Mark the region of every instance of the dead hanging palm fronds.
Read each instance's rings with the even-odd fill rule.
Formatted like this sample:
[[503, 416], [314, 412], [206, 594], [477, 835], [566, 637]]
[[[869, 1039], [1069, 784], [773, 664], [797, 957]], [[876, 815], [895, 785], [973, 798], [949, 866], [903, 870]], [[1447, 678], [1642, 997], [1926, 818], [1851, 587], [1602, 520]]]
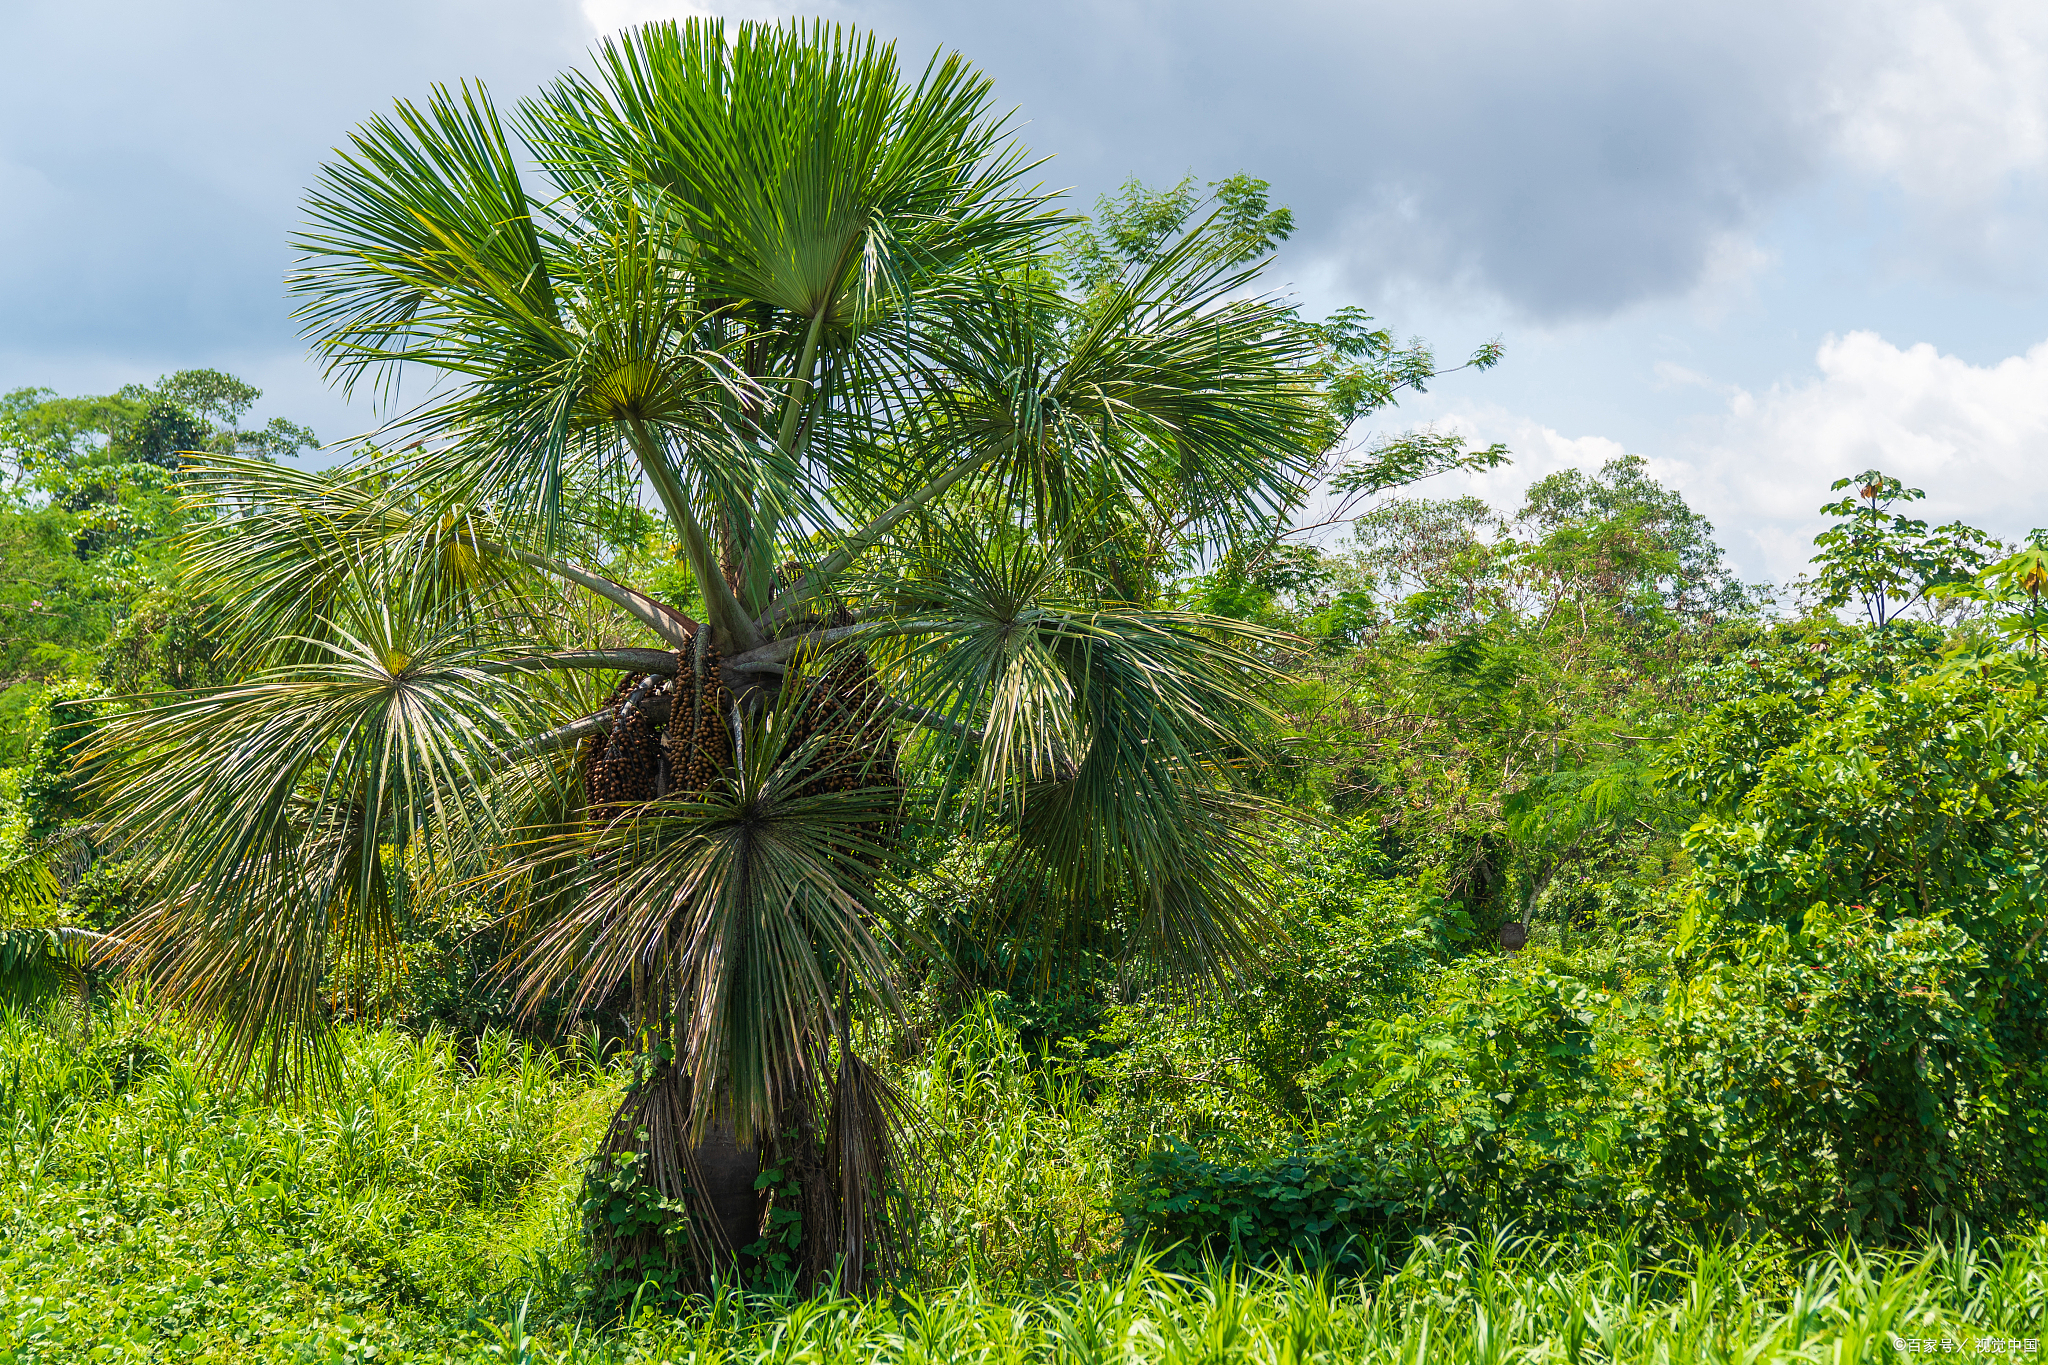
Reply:
[[809, 1294], [832, 1282], [837, 1276], [843, 1239], [839, 1234], [839, 1204], [836, 1186], [826, 1159], [827, 1144], [821, 1136], [816, 1116], [808, 1104], [793, 1105], [765, 1149], [768, 1162], [781, 1177], [781, 1187], [772, 1196], [778, 1207], [786, 1200], [797, 1221], [794, 1266], [799, 1291]]
[[638, 1286], [646, 1276], [669, 1280], [678, 1264], [689, 1268], [689, 1281], [667, 1287], [701, 1293], [732, 1261], [733, 1250], [700, 1195], [701, 1181], [692, 1169], [692, 1087], [688, 1073], [655, 1056], [642, 1056], [637, 1074], [588, 1164], [584, 1206], [586, 1234], [600, 1279], [611, 1286]]
[[865, 1294], [873, 1284], [890, 1282], [902, 1268], [899, 1255], [910, 1210], [908, 1179], [913, 1169], [896, 1136], [906, 1128], [901, 1098], [881, 1075], [857, 1056], [844, 1036], [832, 1086], [830, 1124], [823, 1167], [836, 1186], [839, 1288], [849, 1295]]

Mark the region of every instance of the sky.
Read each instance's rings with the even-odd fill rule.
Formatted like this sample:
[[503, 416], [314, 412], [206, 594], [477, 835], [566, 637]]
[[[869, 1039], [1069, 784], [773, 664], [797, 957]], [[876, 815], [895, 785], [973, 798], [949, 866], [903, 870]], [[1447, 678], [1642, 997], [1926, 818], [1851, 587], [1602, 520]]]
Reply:
[[96, 393], [193, 365], [229, 369], [266, 390], [254, 417], [291, 416], [333, 441], [373, 428], [380, 414], [328, 387], [299, 342], [282, 286], [303, 189], [353, 125], [441, 82], [478, 79], [507, 104], [583, 58], [597, 36], [633, 22], [712, 12], [737, 20], [812, 16], [875, 30], [917, 67], [935, 49], [958, 50], [989, 73], [1051, 187], [1071, 189], [1077, 210], [1134, 175], [1154, 184], [1251, 172], [1297, 215], [1270, 279], [1314, 316], [1353, 303], [1452, 361], [1494, 337], [1507, 349], [1499, 369], [1453, 376], [1372, 420], [1381, 434], [1427, 425], [1514, 452], [1509, 469], [1418, 486], [1430, 497], [1474, 492], [1510, 509], [1533, 478], [1633, 452], [1712, 520], [1739, 574], [1784, 582], [1803, 570], [1830, 481], [1875, 465], [1929, 492], [1924, 512], [2014, 537], [2048, 523], [2048, 12], [2038, 0], [1716, 0], [1403, 0], [1271, 0], [1257, 7], [1204, 0], [1038, 0], [1030, 5], [894, 0], [700, 6], [665, 0], [324, 0], [292, 5], [235, 0], [10, 0], [0, 8], [0, 49], [13, 57], [0, 90], [0, 384]]

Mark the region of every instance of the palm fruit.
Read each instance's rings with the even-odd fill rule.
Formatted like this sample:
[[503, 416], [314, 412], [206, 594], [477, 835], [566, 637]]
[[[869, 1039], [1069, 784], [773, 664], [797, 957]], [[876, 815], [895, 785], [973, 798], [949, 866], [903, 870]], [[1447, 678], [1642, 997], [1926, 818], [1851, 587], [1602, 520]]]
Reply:
[[622, 803], [646, 802], [656, 797], [661, 753], [659, 740], [648, 719], [645, 691], [651, 685], [644, 680], [615, 712], [607, 750], [607, 760], [615, 787], [611, 800]]
[[[630, 674], [621, 679], [605, 702], [613, 717], [610, 731], [585, 742], [583, 767], [588, 804], [593, 810], [710, 790], [732, 764], [736, 700], [721, 676], [721, 654], [704, 628], [679, 652], [673, 680]], [[806, 765], [810, 775], [799, 789], [802, 795], [900, 785], [896, 749], [884, 713], [878, 710], [875, 674], [865, 654], [850, 650], [811, 661], [818, 674], [802, 688], [784, 753], [793, 754], [815, 737], [819, 740]], [[842, 610], [821, 623], [828, 627], [850, 624], [852, 618]], [[652, 717], [665, 710], [666, 722], [657, 727]]]
[[676, 675], [671, 696], [670, 716], [662, 741], [669, 767], [669, 789], [690, 794], [708, 790], [732, 761], [733, 696], [720, 677], [720, 653], [710, 639], [708, 626], [693, 635], [690, 648], [678, 651]]
[[609, 805], [623, 798], [619, 768], [612, 751], [613, 734], [616, 730], [620, 708], [643, 677], [638, 674], [628, 674], [620, 680], [606, 700], [605, 707], [613, 713], [613, 731], [595, 735], [585, 741], [582, 762], [586, 799], [591, 807]]
[[598, 807], [643, 802], [660, 795], [666, 763], [651, 711], [659, 701], [663, 679], [630, 673], [615, 688], [606, 702], [613, 718], [608, 732], [587, 740], [582, 761], [588, 805]]

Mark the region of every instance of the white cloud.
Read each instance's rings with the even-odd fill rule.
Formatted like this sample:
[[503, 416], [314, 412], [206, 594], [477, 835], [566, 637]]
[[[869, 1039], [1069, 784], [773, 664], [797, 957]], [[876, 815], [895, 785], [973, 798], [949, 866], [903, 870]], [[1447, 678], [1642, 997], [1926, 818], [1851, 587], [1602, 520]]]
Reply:
[[1923, 343], [1902, 348], [1871, 332], [1854, 332], [1824, 341], [1816, 356], [1819, 377], [1753, 397], [1739, 393], [1714, 431], [1687, 462], [1686, 492], [1722, 525], [1725, 542], [1774, 577], [1785, 578], [1804, 569], [1810, 535], [1822, 524], [1816, 510], [1833, 480], [1874, 466], [1928, 492], [1922, 514], [1931, 520], [1959, 519], [2011, 538], [2048, 519], [2048, 341], [1991, 365], [1977, 366]]
[[1699, 388], [1711, 390], [1726, 390], [1734, 387], [1723, 384], [1706, 374], [1668, 360], [1658, 360], [1651, 366], [1655, 379], [1653, 387], [1659, 390], [1690, 388]]
[[1947, 0], [1943, 3], [1906, 3], [1868, 8], [1864, 43], [1848, 45], [1831, 79], [1840, 150], [1849, 164], [1897, 187], [1912, 228], [1900, 262], [1954, 269], [1984, 280], [2038, 277], [2039, 233], [2048, 202], [2048, 7], [2035, 0]]
[[1706, 245], [1698, 278], [1687, 300], [1698, 318], [1707, 322], [1719, 322], [1737, 308], [1755, 302], [1759, 283], [1765, 272], [1778, 263], [1778, 253], [1758, 243], [1745, 231], [1728, 230], [1713, 235]]
[[1833, 97], [1842, 117], [1842, 148], [1861, 165], [1896, 178], [1909, 193], [1961, 205], [1997, 196], [2015, 173], [2036, 174], [2048, 166], [2048, 9], [2034, 0], [1954, 0], [1939, 4], [1917, 3], [1870, 10], [1876, 42], [1856, 54]]
[[1496, 507], [1510, 512], [1519, 507], [1528, 487], [1544, 477], [1572, 467], [1590, 471], [1628, 452], [1621, 442], [1599, 435], [1571, 437], [1530, 418], [1510, 416], [1497, 410], [1451, 415], [1439, 427], [1459, 433], [1471, 447], [1482, 447], [1497, 441], [1508, 445], [1514, 463], [1499, 469], [1437, 480], [1414, 489], [1417, 496], [1442, 497], [1473, 493]]
[[[1508, 445], [1513, 463], [1490, 471], [1441, 475], [1401, 489], [1387, 497], [1446, 499], [1475, 495], [1496, 509], [1511, 513], [1521, 506], [1528, 486], [1549, 475], [1572, 467], [1591, 472], [1628, 451], [1621, 442], [1599, 435], [1571, 437], [1530, 418], [1493, 405], [1447, 411], [1427, 425], [1430, 430], [1462, 436], [1468, 448], [1477, 449], [1498, 442]], [[1312, 504], [1301, 520], [1308, 521], [1331, 514], [1341, 499], [1324, 492]], [[1363, 438], [1362, 445], [1377, 435], [1390, 435], [1402, 428], [1391, 427]], [[1658, 478], [1666, 478], [1667, 471], [1653, 463]], [[1340, 533], [1333, 530], [1322, 539], [1334, 541]]]
[[[1975, 365], [1923, 343], [1900, 348], [1876, 333], [1860, 331], [1828, 338], [1819, 348], [1813, 377], [1756, 395], [1671, 364], [1657, 367], [1664, 380], [1728, 393], [1721, 410], [1706, 417], [1664, 453], [1650, 452], [1652, 475], [1677, 490], [1716, 524], [1718, 538], [1743, 576], [1786, 581], [1807, 569], [1812, 537], [1826, 521], [1817, 512], [1835, 479], [1876, 467], [1928, 493], [1915, 512], [1930, 521], [1962, 520], [2011, 540], [2048, 522], [2048, 341], [1991, 365]], [[1532, 481], [1566, 466], [1592, 470], [1624, 449], [1620, 443], [1598, 436], [1570, 437], [1531, 419], [1494, 409], [1472, 409], [1438, 421], [1476, 444], [1505, 440], [1516, 456], [1513, 468], [1424, 486], [1431, 497], [1472, 491], [1503, 508], [1513, 508]]]

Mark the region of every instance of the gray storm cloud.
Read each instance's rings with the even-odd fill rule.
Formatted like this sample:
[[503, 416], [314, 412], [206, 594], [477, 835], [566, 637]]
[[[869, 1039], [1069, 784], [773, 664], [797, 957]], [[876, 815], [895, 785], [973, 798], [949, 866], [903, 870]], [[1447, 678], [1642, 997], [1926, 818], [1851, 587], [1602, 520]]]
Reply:
[[[1646, 5], [1639, 1], [1225, 4], [1209, 0], [1044, 0], [1029, 6], [909, 0], [853, 0], [825, 11], [897, 38], [913, 61], [939, 45], [960, 50], [995, 76], [1000, 101], [1019, 105], [1032, 146], [1059, 155], [1046, 174], [1090, 197], [1134, 173], [1154, 182], [1248, 170], [1268, 178], [1302, 223], [1290, 258], [1315, 262], [1345, 294], [1371, 300], [1395, 291], [1478, 295], [1534, 322], [1598, 317], [1693, 287], [1722, 242], [1749, 234], [1785, 196], [1845, 169], [1955, 198], [1936, 168], [1969, 164], [1969, 151], [1927, 130], [1925, 102], [1986, 70], [2036, 102], [1991, 0], [1944, 28], [1901, 0], [1848, 9], [1821, 1]], [[0, 46], [16, 56], [0, 97], [0, 351], [16, 355], [289, 347], [280, 280], [299, 197], [318, 163], [354, 123], [437, 80], [484, 77], [507, 102], [581, 56], [591, 32], [571, 0], [368, 0], [342, 7], [195, 0], [176, 6], [19, 0], [0, 11]], [[2039, 172], [2034, 142], [2008, 135], [1999, 184]], [[678, 12], [656, 0], [611, 0], [609, 13]], [[2007, 216], [2006, 235], [2038, 239], [2038, 216]], [[1997, 104], [1974, 114], [1983, 127], [2011, 127]], [[1912, 65], [1922, 47], [1949, 64]]]
[[1257, 6], [1055, 0], [1030, 6], [886, 3], [847, 7], [916, 51], [942, 40], [981, 61], [1029, 120], [1032, 142], [1060, 155], [1052, 174], [1096, 190], [1134, 171], [1153, 179], [1249, 170], [1270, 180], [1303, 222], [1297, 248], [1340, 261], [1348, 286], [1372, 294], [1394, 283], [1485, 290], [1537, 319], [1601, 315], [1641, 299], [1683, 292], [1698, 279], [1718, 238], [1749, 228], [1766, 205], [1819, 170], [1830, 116], [1820, 70], [1829, 58], [1813, 7], [1786, 4], [1693, 6], [1596, 3], [1305, 4]]

